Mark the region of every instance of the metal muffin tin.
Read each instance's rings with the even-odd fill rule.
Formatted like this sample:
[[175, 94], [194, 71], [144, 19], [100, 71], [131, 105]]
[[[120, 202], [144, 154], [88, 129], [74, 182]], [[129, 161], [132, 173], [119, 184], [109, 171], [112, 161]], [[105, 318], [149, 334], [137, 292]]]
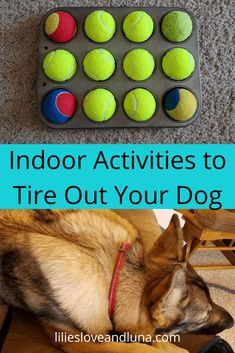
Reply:
[[[184, 9], [180, 8], [166, 7], [114, 7], [102, 8], [92, 7], [88, 8], [84, 7], [62, 7], [53, 9], [46, 14], [42, 20], [40, 28], [39, 57], [39, 65], [37, 85], [37, 99], [40, 117], [45, 124], [53, 128], [61, 129], [62, 128], [99, 128], [132, 127], [184, 127], [194, 122], [199, 117], [201, 109], [201, 98], [200, 75], [197, 24], [193, 15]], [[76, 97], [77, 103], [77, 109], [74, 116], [68, 121], [62, 124], [56, 124], [49, 121], [45, 118], [42, 112], [42, 104], [44, 96], [49, 92], [57, 88], [69, 89]], [[193, 92], [197, 98], [198, 104], [197, 110], [193, 118], [185, 122], [176, 121], [170, 118], [165, 112], [163, 106], [163, 100], [166, 93], [171, 89], [177, 87], [186, 88]], [[117, 108], [115, 114], [110, 120], [99, 123], [94, 122], [87, 118], [83, 110], [83, 101], [87, 93], [96, 88], [105, 88], [111, 91], [115, 96], [117, 103]], [[75, 56], [78, 65], [78, 69], [75, 75], [69, 80], [62, 83], [55, 82], [47, 78], [44, 74], [42, 67], [44, 58], [47, 53], [57, 49], [64, 49], [69, 51]], [[144, 122], [136, 122], [127, 117], [123, 108], [123, 103], [125, 95], [131, 90], [138, 87], [146, 88], [151, 91], [155, 96], [157, 103], [157, 108], [155, 113], [152, 118]], [[190, 51], [195, 58], [196, 66], [194, 73], [187, 79], [182, 81], [174, 81], [167, 77], [163, 72], [161, 66], [162, 59], [166, 51], [175, 47], [181, 47]], [[94, 81], [87, 77], [83, 70], [82, 63], [85, 56], [88, 52], [95, 48], [104, 48], [110, 51], [116, 59], [117, 67], [114, 75], [106, 81], [100, 82]], [[145, 81], [136, 82], [128, 78], [125, 74], [122, 67], [124, 57], [128, 52], [135, 48], [141, 48], [146, 49], [154, 56], [156, 65], [153, 75]], [[45, 20], [49, 14], [56, 11], [66, 11], [75, 17], [78, 28], [76, 35], [70, 42], [64, 43], [58, 43], [54, 42], [48, 38], [44, 31]], [[90, 40], [86, 35], [84, 31], [84, 25], [86, 17], [95, 10], [104, 10], [112, 14], [116, 22], [116, 32], [113, 38], [109, 41], [105, 43], [96, 43]], [[161, 22], [165, 14], [173, 10], [182, 10], [188, 13], [191, 17], [193, 24], [193, 31], [190, 37], [186, 41], [179, 43], [174, 43], [167, 40], [161, 32]], [[155, 29], [153, 34], [150, 39], [143, 43], [134, 43], [128, 40], [125, 36], [122, 29], [123, 20], [128, 13], [137, 10], [145, 11], [153, 18], [155, 25]]]

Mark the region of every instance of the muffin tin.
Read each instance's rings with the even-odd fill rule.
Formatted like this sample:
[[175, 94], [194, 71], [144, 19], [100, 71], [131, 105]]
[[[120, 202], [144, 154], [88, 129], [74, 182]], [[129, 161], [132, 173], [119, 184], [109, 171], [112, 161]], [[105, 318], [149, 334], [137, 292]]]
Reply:
[[[39, 54], [39, 67], [37, 85], [37, 98], [40, 117], [46, 125], [57, 129], [66, 128], [99, 128], [132, 127], [183, 127], [192, 123], [199, 117], [201, 108], [201, 94], [197, 26], [196, 21], [192, 14], [182, 8], [162, 7], [117, 7], [101, 8], [71, 7], [62, 7], [53, 9], [46, 14], [41, 23], [40, 31]], [[47, 93], [56, 88], [63, 88], [68, 90], [75, 95], [77, 102], [77, 108], [73, 118], [62, 124], [56, 124], [46, 119], [42, 112], [42, 102]], [[83, 101], [87, 93], [96, 88], [105, 88], [111, 91], [115, 96], [117, 103], [117, 108], [115, 114], [111, 119], [104, 122], [94, 122], [87, 118], [83, 110]], [[64, 49], [69, 51], [75, 56], [78, 65], [78, 69], [75, 75], [69, 80], [61, 83], [52, 81], [45, 76], [42, 68], [43, 60], [47, 53], [57, 49]], [[164, 110], [163, 105], [163, 101], [166, 94], [169, 90], [176, 87], [185, 88], [192, 92], [197, 99], [198, 104], [196, 113], [190, 120], [182, 122], [171, 119]], [[179, 47], [189, 50], [194, 56], [196, 63], [195, 71], [188, 79], [181, 81], [174, 81], [167, 77], [162, 70], [161, 63], [164, 55], [170, 48]], [[129, 119], [123, 108], [123, 102], [126, 95], [129, 91], [138, 87], [145, 88], [152, 92], [156, 99], [157, 103], [157, 108], [155, 113], [151, 119], [143, 122], [139, 122]], [[87, 77], [83, 70], [82, 63], [84, 58], [88, 52], [95, 48], [102, 48], [106, 49], [112, 53], [116, 60], [117, 65], [115, 73], [110, 79], [102, 82], [97, 82]], [[145, 81], [137, 82], [130, 79], [125, 75], [122, 65], [125, 56], [131, 49], [140, 48], [146, 49], [152, 54], [155, 59], [156, 67], [151, 77]], [[71, 41], [64, 43], [57, 43], [50, 40], [44, 31], [44, 27], [45, 21], [49, 14], [56, 11], [65, 11], [69, 13], [76, 19], [78, 28], [77, 33]], [[88, 39], [84, 31], [84, 25], [86, 17], [92, 12], [97, 10], [104, 10], [110, 13], [114, 18], [116, 22], [116, 32], [111, 40], [105, 43], [96, 43]], [[163, 18], [168, 12], [174, 10], [179, 10], [187, 12], [191, 17], [193, 24], [193, 30], [191, 35], [188, 39], [181, 43], [173, 43], [167, 40], [161, 32], [161, 22]], [[126, 15], [133, 11], [144, 11], [148, 13], [154, 21], [155, 27], [153, 34], [150, 39], [143, 43], [135, 43], [130, 41], [125, 37], [122, 27], [123, 21]]]

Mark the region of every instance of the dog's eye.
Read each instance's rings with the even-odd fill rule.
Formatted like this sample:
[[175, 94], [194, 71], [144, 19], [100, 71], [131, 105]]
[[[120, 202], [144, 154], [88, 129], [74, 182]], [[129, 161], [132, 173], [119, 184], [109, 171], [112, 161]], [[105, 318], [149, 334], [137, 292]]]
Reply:
[[188, 305], [187, 304], [189, 303], [189, 299], [188, 292], [187, 290], [181, 301], [181, 303], [184, 307]]
[[208, 318], [210, 315], [212, 311], [212, 307], [210, 304], [209, 307], [206, 318]]

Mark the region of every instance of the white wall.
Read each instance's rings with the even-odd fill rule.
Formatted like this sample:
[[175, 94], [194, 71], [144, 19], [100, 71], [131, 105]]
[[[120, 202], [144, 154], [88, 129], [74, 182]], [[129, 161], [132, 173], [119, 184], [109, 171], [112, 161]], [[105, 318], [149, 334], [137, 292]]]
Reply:
[[155, 214], [159, 224], [163, 229], [166, 229], [168, 225], [173, 214], [178, 214], [180, 218], [181, 222], [181, 224], [182, 228], [185, 222], [182, 218], [182, 214], [172, 209], [155, 209], [153, 210]]

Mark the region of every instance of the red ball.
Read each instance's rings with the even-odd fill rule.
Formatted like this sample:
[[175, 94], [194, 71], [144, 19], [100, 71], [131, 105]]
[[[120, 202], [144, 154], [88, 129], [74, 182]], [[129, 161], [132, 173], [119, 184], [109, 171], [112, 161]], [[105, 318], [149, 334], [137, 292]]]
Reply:
[[76, 100], [74, 95], [69, 92], [63, 92], [58, 95], [56, 101], [56, 105], [61, 114], [68, 117], [72, 117], [74, 115], [76, 107]]
[[64, 43], [69, 41], [75, 36], [77, 29], [77, 25], [76, 21], [74, 17], [68, 13], [63, 11], [59, 11], [53, 13], [48, 16], [45, 22], [45, 32], [51, 40], [56, 41], [54, 42]]

